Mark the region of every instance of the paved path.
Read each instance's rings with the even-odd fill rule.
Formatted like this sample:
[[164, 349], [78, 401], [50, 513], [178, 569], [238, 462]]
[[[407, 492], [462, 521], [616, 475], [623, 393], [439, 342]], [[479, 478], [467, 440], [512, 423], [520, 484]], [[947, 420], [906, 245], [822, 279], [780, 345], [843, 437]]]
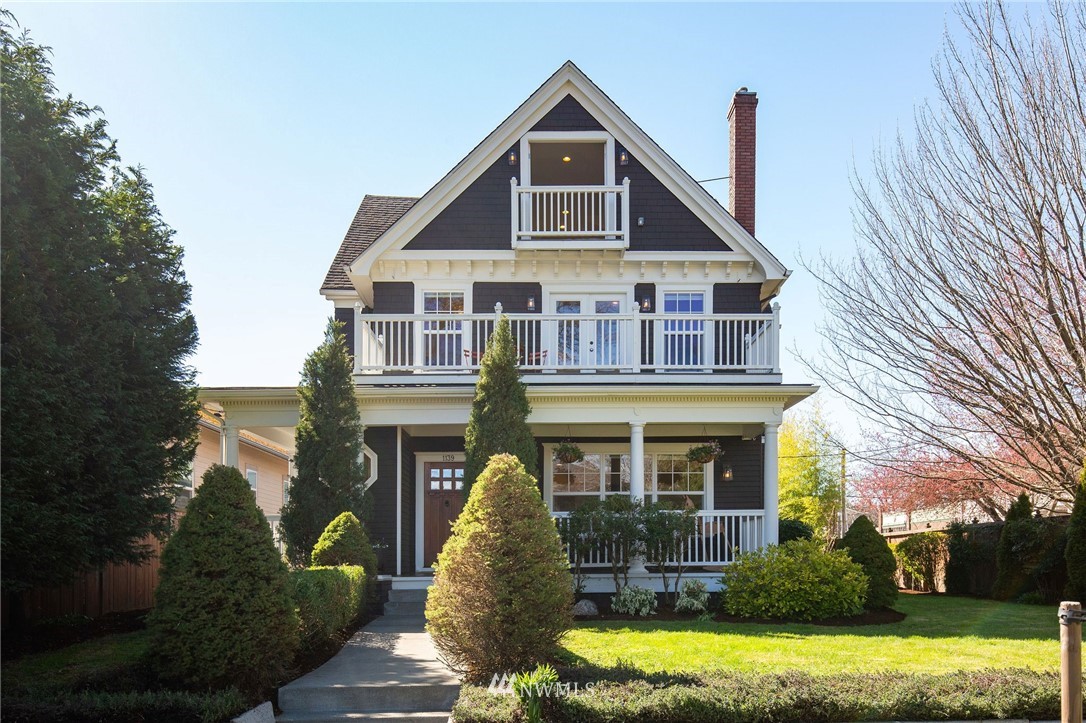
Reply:
[[[376, 619], [355, 634], [339, 653], [319, 668], [279, 689], [280, 721], [315, 723], [319, 721], [446, 721], [459, 692], [459, 679], [439, 661], [430, 637], [425, 631], [421, 605], [410, 595], [399, 595], [385, 610], [390, 613]], [[417, 591], [394, 591], [413, 594]]]

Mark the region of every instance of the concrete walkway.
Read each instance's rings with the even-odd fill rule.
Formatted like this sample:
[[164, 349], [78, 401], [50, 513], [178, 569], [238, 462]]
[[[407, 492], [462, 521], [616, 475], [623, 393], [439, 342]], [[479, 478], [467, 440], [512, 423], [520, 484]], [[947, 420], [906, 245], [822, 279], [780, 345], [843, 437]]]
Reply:
[[283, 712], [276, 720], [303, 723], [357, 721], [447, 721], [459, 691], [459, 679], [439, 661], [431, 639], [425, 631], [422, 609], [426, 591], [395, 591], [384, 616], [377, 618], [355, 634], [339, 653], [319, 668], [279, 689], [279, 705]]

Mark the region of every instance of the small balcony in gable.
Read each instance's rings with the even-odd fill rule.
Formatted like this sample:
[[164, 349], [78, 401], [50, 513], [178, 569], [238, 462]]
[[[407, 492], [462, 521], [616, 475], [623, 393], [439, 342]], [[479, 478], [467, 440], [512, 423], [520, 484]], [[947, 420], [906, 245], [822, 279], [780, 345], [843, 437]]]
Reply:
[[523, 179], [511, 178], [511, 246], [516, 251], [594, 250], [626, 250], [629, 246], [629, 205], [630, 183], [627, 177], [620, 183], [615, 182], [615, 140], [607, 133], [555, 133], [528, 133], [521, 142]]

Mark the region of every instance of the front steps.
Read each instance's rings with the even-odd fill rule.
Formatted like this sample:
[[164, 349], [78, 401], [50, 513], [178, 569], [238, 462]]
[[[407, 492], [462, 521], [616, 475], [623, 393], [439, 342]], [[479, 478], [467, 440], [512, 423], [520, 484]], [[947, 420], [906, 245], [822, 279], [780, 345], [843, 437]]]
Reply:
[[389, 599], [384, 605], [384, 615], [391, 617], [411, 616], [418, 617], [424, 616], [426, 598], [428, 589], [401, 589], [393, 588], [389, 593]]

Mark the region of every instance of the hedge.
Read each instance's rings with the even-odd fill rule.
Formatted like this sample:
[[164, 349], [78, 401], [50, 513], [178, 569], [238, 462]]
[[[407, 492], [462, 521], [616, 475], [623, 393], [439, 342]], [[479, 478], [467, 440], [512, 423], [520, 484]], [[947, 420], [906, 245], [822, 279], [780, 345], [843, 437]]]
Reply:
[[303, 651], [317, 649], [335, 641], [337, 633], [346, 628], [359, 617], [366, 600], [366, 574], [363, 566], [341, 566], [337, 567], [314, 567], [291, 571], [289, 589], [300, 619], [299, 632]]
[[35, 699], [5, 698], [3, 702], [3, 720], [12, 723], [84, 723], [106, 721], [113, 723], [143, 723], [147, 721], [170, 721], [174, 723], [217, 723], [230, 719], [250, 707], [243, 695], [234, 688], [202, 693], [174, 691], [106, 692], [61, 693]]
[[[961, 672], [939, 675], [899, 673], [848, 674], [817, 676], [799, 671], [773, 674], [710, 672], [680, 676], [657, 675], [632, 679], [615, 670], [558, 670], [561, 683], [576, 682], [579, 690], [571, 695], [549, 697], [545, 702], [545, 720], [561, 723], [613, 723], [621, 721], [672, 723], [711, 721], [715, 723], [751, 723], [777, 721], [805, 721], [813, 723], [836, 721], [1031, 719], [1058, 719], [1060, 711], [1060, 686], [1058, 673], [1018, 669]], [[464, 686], [453, 712], [457, 723], [511, 723], [522, 720], [515, 696], [490, 694], [485, 686]], [[586, 689], [599, 673], [615, 678]]]

